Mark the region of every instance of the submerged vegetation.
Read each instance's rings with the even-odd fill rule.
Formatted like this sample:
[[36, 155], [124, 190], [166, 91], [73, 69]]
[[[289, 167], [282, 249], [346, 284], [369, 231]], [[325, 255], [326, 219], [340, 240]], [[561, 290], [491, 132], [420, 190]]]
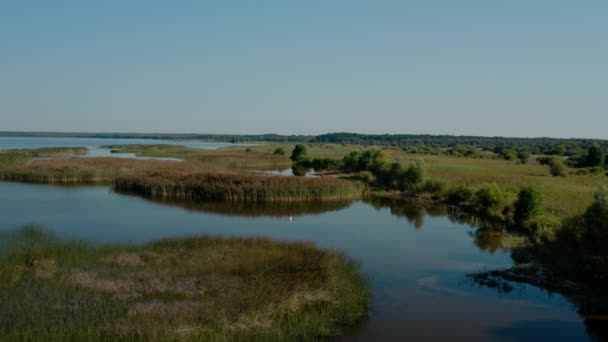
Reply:
[[356, 265], [342, 255], [317, 249], [313, 244], [277, 242], [265, 239], [226, 239], [203, 237], [161, 240], [142, 246], [94, 246], [83, 242], [58, 240], [38, 227], [26, 227], [11, 234], [4, 233], [0, 256], [0, 340], [113, 340], [310, 340], [342, 334], [365, 315], [369, 301], [369, 290]]

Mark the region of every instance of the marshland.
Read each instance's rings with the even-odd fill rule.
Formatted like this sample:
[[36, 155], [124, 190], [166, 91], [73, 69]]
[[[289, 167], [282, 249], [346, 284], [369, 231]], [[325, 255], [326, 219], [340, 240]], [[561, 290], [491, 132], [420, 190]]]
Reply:
[[[35, 339], [45, 333], [76, 337], [98, 333], [144, 339], [223, 337], [230, 339], [271, 338], [304, 339], [342, 335], [361, 338], [446, 338], [445, 330], [423, 329], [428, 314], [449, 324], [449, 335], [472, 339], [506, 338], [527, 332], [530, 327], [523, 323], [549, 317], [533, 327], [553, 336], [580, 339], [604, 336], [599, 323], [604, 314], [601, 256], [587, 241], [588, 212], [603, 214], [601, 184], [606, 184], [606, 175], [571, 163], [563, 176], [553, 176], [542, 160], [550, 153], [534, 150], [525, 162], [488, 149], [471, 156], [466, 148], [436, 147], [423, 150], [372, 143], [319, 142], [285, 143], [251, 141], [249, 145], [206, 149], [170, 144], [115, 144], [110, 140], [105, 144], [94, 147], [143, 159], [82, 156], [88, 150], [73, 147], [46, 149], [13, 149], [0, 151], [0, 200], [3, 229], [16, 237], [29, 234], [42, 239], [2, 252], [3, 275], [17, 279], [4, 295], [35, 289], [51, 301], [69, 297], [79, 303], [89, 303], [99, 314], [86, 316], [64, 307], [59, 315], [69, 322], [76, 315], [85, 319], [92, 328], [70, 328], [45, 317], [39, 326], [24, 316], [26, 308], [7, 302], [1, 309], [15, 318], [13, 327], [30, 327], [26, 334]], [[209, 255], [222, 246], [222, 260], [247, 270], [240, 281], [259, 279], [249, 291], [271, 291], [267, 286], [278, 287], [258, 302], [234, 295], [224, 308], [201, 306], [197, 299], [178, 296], [180, 278], [201, 280], [222, 275], [215, 261], [209, 264]], [[336, 261], [329, 266], [344, 268], [350, 293], [327, 299], [323, 273], [337, 273], [324, 262], [315, 266], [299, 264], [287, 266], [294, 279], [270, 282], [273, 262], [255, 251], [257, 243], [279, 260], [296, 258], [299, 250]], [[508, 277], [481, 281], [477, 275], [526, 264], [540, 265], [553, 275], [550, 281], [517, 282]], [[293, 325], [281, 311], [303, 287], [314, 304], [302, 314], [290, 311], [306, 327]], [[268, 175], [259, 171], [281, 170], [292, 167], [312, 168], [312, 177]], [[472, 331], [452, 310], [466, 310], [487, 319]], [[158, 245], [172, 249], [171, 260], [142, 262]], [[134, 287], [127, 294], [114, 291], [137, 281], [166, 289], [167, 293]], [[37, 307], [36, 318], [51, 315], [32, 297], [26, 307]], [[123, 260], [138, 260], [137, 265], [118, 265], [108, 254]], [[159, 313], [176, 315], [161, 325], [157, 321]], [[70, 282], [72, 274], [86, 274], [82, 283]], [[203, 318], [210, 313], [221, 313], [219, 322]], [[173, 276], [164, 268], [168, 265], [184, 272]], [[20, 333], [4, 325], [3, 337]], [[113, 291], [100, 291], [94, 283], [108, 285]], [[582, 272], [575, 267], [582, 262], [592, 269]], [[145, 316], [130, 314], [146, 307]], [[40, 228], [18, 228], [28, 224], [38, 224]], [[576, 291], [561, 285], [576, 283]], [[290, 257], [281, 254], [281, 248], [288, 248]], [[419, 328], [410, 330], [404, 319]], [[316, 245], [302, 245], [300, 241], [313, 241]], [[578, 153], [589, 153], [583, 144]], [[593, 282], [584, 275], [594, 272]], [[239, 246], [233, 255], [229, 246]]]
[[4, 246], [0, 263], [2, 285], [0, 289], [0, 314], [3, 318], [0, 327], [3, 340], [85, 340], [100, 339], [143, 340], [311, 340], [341, 334], [360, 320], [366, 311], [369, 300], [368, 288], [356, 265], [341, 254], [319, 250], [313, 244], [277, 242], [266, 239], [235, 239], [199, 237], [164, 239], [139, 246], [121, 245], [96, 246], [80, 241], [62, 241], [40, 227], [27, 226], [14, 231], [2, 232]]

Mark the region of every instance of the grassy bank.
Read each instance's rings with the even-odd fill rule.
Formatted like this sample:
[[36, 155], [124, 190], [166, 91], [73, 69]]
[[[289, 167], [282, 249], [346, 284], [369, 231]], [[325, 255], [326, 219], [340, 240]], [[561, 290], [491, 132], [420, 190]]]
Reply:
[[365, 188], [362, 183], [343, 180], [335, 178], [318, 178], [284, 177], [260, 174], [214, 173], [190, 173], [151, 171], [144, 174], [116, 178], [111, 185], [116, 191], [135, 193], [153, 198], [163, 198], [184, 199], [197, 201], [208, 200], [258, 202], [279, 202], [316, 201], [330, 199], [341, 199], [359, 197]]
[[0, 256], [0, 338], [4, 340], [214, 340], [315, 340], [319, 338], [340, 335], [365, 315], [369, 300], [369, 291], [355, 264], [339, 254], [317, 249], [313, 244], [279, 242], [263, 239], [226, 239], [203, 237], [162, 240], [142, 246], [94, 246], [81, 242], [68, 242], [56, 240], [45, 231], [34, 227], [27, 227], [2, 237]]
[[147, 157], [175, 158], [194, 163], [207, 170], [280, 170], [291, 167], [291, 162], [287, 157], [275, 155], [271, 153], [267, 153], [266, 150], [256, 146], [248, 147], [240, 147], [223, 148], [215, 150], [208, 149], [190, 148], [182, 146], [166, 145], [118, 145], [116, 146], [104, 146], [111, 149], [113, 153], [132, 153], [138, 156]]
[[0, 166], [4, 166], [25, 164], [33, 158], [59, 157], [63, 157], [77, 155], [82, 155], [87, 153], [89, 149], [82, 147], [55, 147], [53, 148], [23, 149], [7, 150], [0, 150]]
[[115, 177], [140, 173], [149, 170], [155, 169], [178, 168], [182, 170], [188, 169], [191, 165], [182, 165], [178, 162], [151, 160], [144, 160], [117, 158], [75, 158], [40, 160], [32, 160], [28, 158], [12, 164], [1, 162], [0, 167], [0, 180], [34, 183], [62, 183], [66, 184], [89, 183], [110, 183]]

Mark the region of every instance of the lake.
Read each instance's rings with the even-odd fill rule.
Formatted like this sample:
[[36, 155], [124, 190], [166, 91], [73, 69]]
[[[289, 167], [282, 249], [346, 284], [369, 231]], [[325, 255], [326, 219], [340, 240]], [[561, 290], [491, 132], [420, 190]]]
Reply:
[[144, 145], [171, 145], [184, 146], [193, 148], [214, 149], [231, 146], [248, 146], [238, 144], [211, 142], [183, 140], [185, 141], [173, 140], [149, 139], [126, 139], [104, 138], [58, 138], [36, 137], [0, 137], [0, 150], [13, 149], [28, 149], [58, 147], [87, 147], [89, 150], [86, 156], [91, 157], [106, 157], [129, 158], [151, 159], [176, 160], [173, 158], [162, 158], [138, 157], [131, 153], [111, 153], [111, 149], [107, 148], [101, 148], [101, 146], [114, 145], [127, 145], [131, 144]]
[[371, 284], [373, 299], [368, 318], [345, 339], [354, 340], [459, 340], [473, 341], [494, 340], [535, 340], [568, 341], [589, 339], [583, 320], [577, 315], [575, 307], [562, 297], [527, 285], [517, 285], [509, 293], [474, 285], [465, 275], [469, 273], [513, 265], [508, 251], [481, 243], [473, 237], [476, 228], [451, 220], [443, 210], [425, 210], [406, 202], [358, 201], [302, 207], [292, 205], [273, 207], [205, 203], [199, 204], [173, 202], [161, 203], [129, 195], [118, 194], [103, 186], [64, 187], [0, 182], [0, 229], [13, 229], [29, 223], [41, 224], [65, 239], [80, 239], [98, 243], [128, 242], [141, 243], [162, 238], [205, 234], [219, 236], [259, 236], [292, 241], [313, 241], [319, 246], [340, 251], [358, 261]]

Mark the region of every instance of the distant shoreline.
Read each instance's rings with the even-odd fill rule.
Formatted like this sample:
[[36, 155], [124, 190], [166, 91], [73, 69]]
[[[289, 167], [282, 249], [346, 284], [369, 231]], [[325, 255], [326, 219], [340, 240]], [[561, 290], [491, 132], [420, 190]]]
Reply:
[[554, 144], [565, 142], [593, 142], [601, 141], [608, 142], [608, 139], [582, 138], [521, 137], [482, 136], [464, 135], [432, 134], [367, 134], [340, 132], [317, 135], [293, 135], [271, 134], [221, 134], [189, 133], [139, 133], [117, 132], [113, 133], [101, 132], [37, 132], [15, 131], [0, 131], [0, 137], [36, 137], [59, 138], [96, 138], [119, 139], [146, 139], [169, 140], [202, 140], [222, 142], [257, 142], [261, 141], [274, 142], [295, 142], [328, 143], [369, 144], [388, 145], [392, 144], [405, 145], [419, 145], [431, 141], [444, 140], [452, 142], [457, 141], [468, 142], [472, 141], [488, 143], [506, 143], [520, 141], [541, 141], [545, 143]]

